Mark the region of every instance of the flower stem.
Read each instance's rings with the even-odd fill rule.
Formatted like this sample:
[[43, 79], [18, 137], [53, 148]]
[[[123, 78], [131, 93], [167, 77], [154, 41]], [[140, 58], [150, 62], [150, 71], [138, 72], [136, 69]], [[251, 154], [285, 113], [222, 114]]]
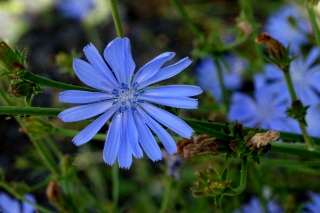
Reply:
[[[52, 155], [41, 139], [35, 135], [26, 131], [25, 131], [28, 136], [36, 148], [42, 159], [43, 160], [45, 165], [50, 169], [52, 173], [56, 175], [59, 173], [59, 169]], [[0, 87], [0, 96], [3, 101], [4, 99], [5, 104], [10, 105], [14, 104], [12, 101], [7, 99], [6, 93], [2, 87]], [[20, 118], [17, 117], [15, 118], [20, 125], [23, 129], [27, 130], [25, 123], [25, 121]], [[14, 107], [12, 106], [11, 106], [9, 107]]]
[[173, 5], [175, 6], [177, 10], [180, 14], [184, 21], [188, 24], [190, 28], [199, 38], [199, 39], [203, 39], [203, 34], [199, 27], [195, 24], [182, 5], [179, 0], [172, 0]]
[[172, 178], [170, 176], [166, 182], [165, 190], [163, 195], [160, 209], [160, 213], [164, 213], [169, 211], [167, 211], [168, 204], [170, 200], [170, 195], [173, 182]]
[[59, 173], [59, 168], [53, 157], [48, 148], [43, 142], [43, 139], [41, 139], [41, 136], [37, 136], [33, 134], [28, 132], [26, 128], [25, 123], [21, 118], [15, 118], [23, 129], [26, 129], [25, 133], [27, 134], [30, 139], [40, 155], [40, 156], [44, 162], [44, 163], [48, 169], [49, 168], [53, 174], [58, 175]]
[[315, 35], [316, 42], [319, 48], [320, 46], [320, 32], [319, 28], [314, 11], [314, 7], [313, 7], [312, 3], [306, 3], [306, 7], [308, 14], [310, 22], [312, 26], [313, 31]]
[[[296, 100], [297, 98], [293, 85], [289, 70], [290, 70], [289, 66], [285, 66], [285, 67], [283, 70], [284, 75], [286, 82], [291, 98], [292, 102]], [[299, 126], [301, 130], [304, 140], [309, 150], [311, 151], [315, 150], [315, 146], [314, 142], [309, 136], [306, 129], [306, 125], [303, 123], [299, 121]]]
[[112, 167], [112, 191], [113, 207], [113, 212], [118, 212], [118, 206], [119, 190], [119, 168], [117, 164], [114, 164]]
[[303, 157], [314, 158], [320, 158], [320, 150], [316, 149], [316, 151], [310, 151], [306, 145], [307, 144], [301, 143], [272, 143], [272, 148], [271, 146], [270, 152], [277, 152], [281, 153], [290, 154]]
[[245, 189], [247, 181], [247, 155], [243, 157], [241, 163], [241, 169], [240, 182], [238, 187], [233, 189], [232, 188], [232, 192], [223, 194], [225, 195], [234, 196], [239, 194], [243, 192]]
[[57, 116], [62, 110], [63, 109], [55, 108], [48, 108], [34, 107], [16, 106], [0, 106], [0, 115], [17, 116], [27, 116], [31, 115], [38, 116]]
[[113, 18], [117, 33], [118, 36], [122, 38], [124, 37], [124, 34], [120, 19], [118, 11], [117, 6], [116, 0], [109, 0], [110, 6], [111, 6], [111, 10]]
[[291, 77], [289, 70], [290, 69], [285, 69], [287, 70], [283, 70], [284, 72], [283, 71], [285, 79], [292, 101], [297, 99], [296, 96], [296, 95], [293, 85]]
[[[252, 26], [253, 28], [251, 36], [252, 38], [256, 38], [258, 36], [261, 26], [256, 22], [255, 17], [254, 11], [252, 7], [252, 1], [244, 0], [238, 0], [241, 10], [243, 13], [245, 17]], [[263, 59], [263, 53], [262, 48], [258, 45], [253, 45], [254, 55], [256, 55], [256, 60], [253, 62], [256, 64], [258, 71], [262, 71], [263, 69], [264, 64]], [[255, 73], [251, 73], [252, 75]]]
[[49, 87], [54, 88], [65, 90], [79, 90], [92, 91], [96, 91], [96, 90], [88, 88], [86, 88], [74, 85], [63, 83], [45, 78], [37, 75], [27, 70], [21, 70], [18, 75], [21, 79], [30, 81], [31, 82], [36, 84], [40, 84], [40, 85]]
[[[80, 131], [75, 130], [60, 128], [56, 126], [55, 126], [50, 134], [64, 136], [72, 137], [76, 136], [79, 132]], [[100, 133], [96, 134], [92, 139], [94, 140], [105, 141], [106, 139], [106, 134]]]

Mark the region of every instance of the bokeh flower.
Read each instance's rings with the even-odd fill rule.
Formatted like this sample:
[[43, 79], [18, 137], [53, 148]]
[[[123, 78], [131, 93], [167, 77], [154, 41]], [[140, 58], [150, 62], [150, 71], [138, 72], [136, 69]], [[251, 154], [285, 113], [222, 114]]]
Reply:
[[284, 212], [282, 208], [277, 205], [274, 201], [268, 201], [267, 206], [267, 212], [264, 209], [261, 204], [260, 200], [256, 197], [255, 196], [250, 199], [249, 203], [242, 206], [241, 211], [239, 210], [234, 211], [233, 213], [281, 213]]
[[96, 4], [96, 0], [59, 0], [57, 3], [57, 8], [62, 12], [64, 16], [71, 18], [71, 19], [80, 20], [84, 19], [88, 13], [89, 13], [95, 8]]
[[297, 8], [292, 5], [286, 5], [281, 8], [277, 11], [270, 15], [270, 16], [266, 23], [264, 30], [280, 42], [286, 47], [290, 44], [290, 51], [296, 54], [300, 52], [301, 45], [306, 44], [308, 41], [307, 33], [311, 32], [311, 26], [309, 22], [301, 13]]
[[[305, 59], [301, 56], [291, 62], [290, 69], [290, 73], [291, 77], [297, 97], [297, 98], [301, 100], [304, 105], [310, 105], [314, 106], [320, 104], [319, 92], [320, 94], [320, 64], [314, 65], [315, 61], [319, 58], [320, 54], [319, 48], [315, 47], [310, 52]], [[289, 94], [285, 80], [284, 75], [280, 69], [274, 65], [267, 65], [265, 70], [267, 79], [275, 89], [281, 91], [281, 95], [286, 96], [290, 99]]]
[[[216, 101], [221, 103], [222, 99], [222, 93], [220, 85], [218, 79], [218, 75], [217, 66], [212, 57], [208, 56], [199, 61], [195, 69], [197, 81], [201, 88], [211, 93], [213, 97], [214, 97]], [[244, 60], [230, 55], [225, 58], [225, 64], [220, 59], [219, 64], [223, 73], [223, 82], [227, 90], [234, 90], [239, 89], [242, 85], [241, 75], [247, 67], [247, 62]]]
[[310, 197], [312, 201], [308, 202], [304, 207], [302, 213], [318, 213], [320, 209], [320, 195], [313, 192], [311, 192], [310, 195]]
[[[17, 212], [24, 213], [31, 213], [35, 212], [35, 208], [28, 203], [26, 202], [21, 202], [13, 198], [2, 192], [1, 194], [0, 192], [0, 211], [6, 213], [19, 213]], [[26, 196], [25, 194], [25, 199], [29, 201], [34, 203], [36, 202], [35, 199], [32, 195], [28, 194]]]
[[290, 101], [284, 96], [278, 94], [282, 92], [281, 90], [274, 90], [267, 86], [264, 76], [260, 74], [256, 74], [254, 80], [254, 84], [255, 88], [254, 93], [254, 99], [247, 94], [236, 92], [232, 95], [230, 107], [228, 114], [229, 119], [234, 122], [234, 121], [238, 121], [246, 126], [251, 127], [260, 126], [261, 128], [270, 129], [281, 131], [298, 131], [297, 128], [296, 121], [290, 118], [288, 118], [285, 112], [288, 106], [290, 106]]
[[118, 155], [118, 162], [120, 167], [125, 168], [129, 168], [132, 162], [132, 154], [137, 158], [143, 157], [142, 147], [148, 157], [154, 161], [160, 160], [162, 157], [161, 151], [150, 129], [157, 135], [167, 151], [171, 154], [175, 153], [177, 149], [175, 142], [169, 134], [159, 123], [167, 127], [181, 136], [187, 138], [191, 137], [193, 130], [183, 120], [172, 114], [150, 103], [154, 103], [171, 107], [190, 109], [197, 108], [198, 101], [189, 97], [200, 94], [202, 91], [199, 87], [186, 85], [175, 85], [152, 87], [148, 86], [152, 84], [169, 78], [176, 75], [191, 64], [191, 60], [187, 57], [172, 65], [162, 68], [163, 64], [172, 59], [175, 54], [171, 52], [167, 52], [160, 55], [145, 65], [133, 76], [135, 66], [130, 49], [130, 43], [128, 38], [117, 38], [110, 42], [104, 51], [105, 62], [95, 47], [91, 44], [84, 48], [84, 52], [89, 62], [88, 63], [80, 59], [74, 59], [74, 69], [76, 74], [82, 82], [91, 87], [100, 91], [98, 92], [80, 91], [70, 90], [61, 93], [59, 98], [62, 102], [79, 104], [83, 105], [70, 108], [60, 113], [59, 118], [65, 122], [73, 122], [87, 119], [99, 115], [99, 117], [73, 138], [73, 142], [78, 146], [90, 141], [93, 137], [112, 116], [113, 116], [107, 136], [103, 152], [104, 161], [108, 164], [112, 165]]

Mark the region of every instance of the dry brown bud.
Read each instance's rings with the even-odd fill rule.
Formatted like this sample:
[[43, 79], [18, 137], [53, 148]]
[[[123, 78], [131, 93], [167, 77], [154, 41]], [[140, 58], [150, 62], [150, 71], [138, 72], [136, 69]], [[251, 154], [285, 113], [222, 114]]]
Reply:
[[271, 55], [277, 59], [280, 59], [284, 57], [285, 53], [285, 49], [283, 45], [277, 40], [270, 36], [268, 33], [265, 32], [261, 34], [255, 39], [256, 43], [261, 44], [262, 44], [266, 45]]
[[254, 147], [259, 149], [260, 147], [265, 146], [274, 141], [278, 139], [279, 139], [280, 135], [281, 134], [277, 131], [273, 130], [269, 130], [269, 131], [262, 133], [257, 133], [248, 141], [247, 146], [250, 147]]
[[198, 137], [195, 137], [193, 142], [191, 142], [187, 144], [183, 147], [183, 155], [185, 158], [189, 158], [194, 156], [206, 153], [210, 153], [213, 155], [217, 155], [218, 153], [218, 149], [220, 146], [220, 144], [217, 139], [213, 138], [209, 138], [209, 136], [202, 136]]
[[58, 184], [56, 180], [51, 180], [46, 189], [46, 195], [48, 198], [50, 202], [54, 203], [58, 202], [59, 196], [59, 188]]

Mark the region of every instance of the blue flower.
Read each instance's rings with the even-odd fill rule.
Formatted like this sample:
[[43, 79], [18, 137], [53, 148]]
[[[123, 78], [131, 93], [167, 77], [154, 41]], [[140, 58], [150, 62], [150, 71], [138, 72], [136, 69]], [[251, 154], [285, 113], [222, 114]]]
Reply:
[[[304, 105], [312, 105], [314, 106], [320, 104], [320, 99], [318, 94], [320, 94], [320, 65], [318, 64], [313, 66], [313, 65], [320, 55], [320, 50], [316, 47], [310, 50], [310, 52], [306, 58], [300, 57], [291, 62], [290, 69], [290, 73], [291, 77], [297, 97], [297, 98], [301, 100]], [[267, 65], [265, 70], [267, 79], [272, 82], [272, 86], [277, 90], [282, 91], [280, 95], [286, 96], [290, 99], [283, 72], [279, 68], [274, 65]]]
[[297, 8], [291, 5], [286, 5], [276, 12], [271, 15], [266, 24], [265, 29], [266, 32], [279, 41], [286, 47], [290, 44], [290, 50], [294, 53], [299, 53], [301, 45], [306, 44], [308, 41], [307, 33], [311, 31], [311, 26], [309, 22], [302, 15]]
[[307, 203], [303, 209], [302, 213], [318, 213], [320, 209], [320, 195], [312, 192], [311, 194], [310, 192], [310, 196], [312, 200], [312, 201]]
[[[35, 208], [28, 203], [26, 202], [19, 203], [21, 202], [10, 197], [6, 194], [4, 193], [0, 193], [0, 211], [6, 213], [19, 213], [17, 212], [26, 213], [31, 213], [35, 212]], [[36, 202], [34, 197], [32, 195], [28, 194], [26, 196], [25, 194], [25, 199], [33, 203], [35, 203]]]
[[246, 126], [253, 127], [258, 126], [258, 125], [262, 128], [283, 131], [298, 131], [297, 128], [296, 121], [290, 118], [288, 118], [285, 112], [287, 108], [290, 104], [289, 100], [284, 96], [278, 94], [281, 92], [281, 90], [275, 90], [267, 86], [264, 76], [256, 74], [254, 81], [255, 86], [254, 95], [254, 100], [248, 95], [243, 93], [237, 92], [233, 94], [231, 100], [230, 109], [228, 113], [228, 116], [231, 121], [238, 121]]
[[[199, 61], [195, 69], [197, 80], [201, 88], [210, 92], [217, 102], [222, 102], [222, 93], [220, 85], [218, 79], [218, 73], [216, 64], [210, 56], [208, 56]], [[226, 63], [222, 63], [222, 61], [219, 61], [223, 74], [223, 81], [226, 89], [231, 90], [235, 90], [240, 88], [242, 84], [241, 75], [247, 67], [247, 62], [241, 59], [234, 56], [226, 57]]]
[[[254, 196], [254, 197], [251, 198], [249, 203], [244, 205], [243, 204], [241, 211], [237, 210], [232, 213], [265, 213], [265, 212], [258, 198]], [[284, 212], [282, 208], [281, 208], [273, 201], [269, 201], [267, 204], [267, 213], [280, 213]]]
[[67, 17], [77, 20], [81, 20], [85, 18], [87, 14], [91, 12], [94, 8], [96, 5], [96, 4], [95, 0], [59, 0], [57, 4], [57, 8]]
[[187, 138], [191, 137], [193, 130], [182, 120], [176, 116], [150, 103], [154, 103], [171, 107], [190, 109], [197, 108], [198, 101], [189, 97], [202, 93], [200, 87], [185, 85], [175, 85], [152, 87], [148, 86], [152, 84], [169, 78], [176, 75], [191, 64], [190, 58], [185, 58], [172, 65], [162, 68], [163, 64], [172, 59], [175, 54], [171, 52], [167, 52], [160, 55], [145, 65], [133, 76], [135, 66], [130, 49], [130, 43], [128, 38], [117, 38], [109, 43], [104, 52], [105, 62], [95, 47], [91, 44], [85, 47], [84, 51], [89, 63], [79, 59], [74, 59], [73, 65], [76, 74], [82, 82], [91, 87], [99, 90], [99, 92], [79, 91], [71, 90], [60, 93], [60, 101], [68, 103], [83, 104], [63, 111], [59, 114], [59, 118], [65, 122], [73, 122], [87, 119], [99, 115], [99, 117], [73, 138], [73, 142], [78, 146], [90, 141], [93, 137], [111, 117], [112, 117], [103, 152], [104, 161], [111, 166], [118, 155], [118, 162], [120, 167], [129, 168], [132, 162], [132, 154], [137, 158], [143, 157], [142, 147], [146, 154], [154, 161], [160, 160], [162, 157], [161, 151], [150, 129], [157, 135], [164, 146], [170, 154], [176, 153], [177, 149], [175, 142], [164, 128], [159, 123], [167, 127], [181, 136]]

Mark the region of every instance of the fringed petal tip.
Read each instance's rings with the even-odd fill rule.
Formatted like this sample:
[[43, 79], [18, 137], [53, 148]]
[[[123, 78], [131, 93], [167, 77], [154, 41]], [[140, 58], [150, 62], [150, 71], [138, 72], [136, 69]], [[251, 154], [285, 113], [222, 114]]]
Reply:
[[162, 155], [161, 157], [156, 159], [153, 159], [149, 158], [154, 162], [161, 161], [162, 159]]
[[119, 168], [125, 169], [129, 170], [131, 165], [130, 166], [120, 165], [119, 164]]
[[[192, 131], [189, 133], [190, 134], [185, 136], [187, 137], [183, 136], [183, 137], [187, 139], [191, 139], [193, 135], [194, 131], [193, 128]], [[190, 126], [190, 128], [191, 128], [191, 127]]]

